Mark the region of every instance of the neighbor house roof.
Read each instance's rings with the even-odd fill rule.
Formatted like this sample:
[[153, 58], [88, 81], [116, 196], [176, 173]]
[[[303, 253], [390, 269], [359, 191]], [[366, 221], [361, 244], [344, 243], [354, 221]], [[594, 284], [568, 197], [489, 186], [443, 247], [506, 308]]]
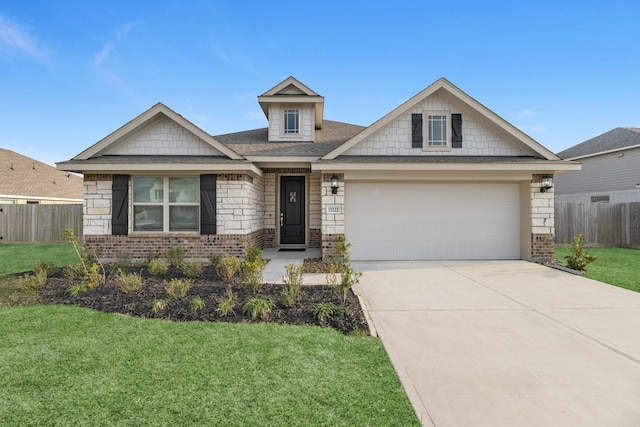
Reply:
[[7, 149], [0, 149], [0, 166], [1, 170], [0, 189], [0, 197], [25, 198], [42, 200], [53, 199], [68, 201], [76, 200], [81, 201], [83, 197], [83, 179], [79, 176], [62, 171], [46, 164]]
[[619, 127], [612, 130], [583, 142], [558, 153], [557, 155], [563, 159], [575, 159], [604, 153], [632, 147], [636, 146], [640, 146], [640, 128], [627, 128]]

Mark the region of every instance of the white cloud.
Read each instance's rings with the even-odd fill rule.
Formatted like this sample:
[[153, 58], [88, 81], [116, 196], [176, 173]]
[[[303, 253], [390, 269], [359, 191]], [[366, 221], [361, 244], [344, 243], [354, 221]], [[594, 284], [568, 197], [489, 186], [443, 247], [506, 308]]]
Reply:
[[526, 119], [531, 119], [537, 115], [537, 112], [533, 110], [523, 110], [517, 115], [521, 118]]
[[40, 62], [46, 62], [47, 56], [47, 52], [39, 46], [38, 41], [22, 26], [18, 23], [10, 20], [6, 17], [0, 16], [0, 51], [4, 51], [10, 53], [24, 54]]
[[120, 41], [126, 34], [128, 34], [133, 27], [133, 23], [126, 23], [121, 27], [115, 30], [115, 40], [110, 40], [105, 43], [102, 48], [99, 52], [94, 53], [93, 58], [93, 64], [98, 68], [102, 68], [108, 62], [109, 58], [113, 51], [116, 43]]

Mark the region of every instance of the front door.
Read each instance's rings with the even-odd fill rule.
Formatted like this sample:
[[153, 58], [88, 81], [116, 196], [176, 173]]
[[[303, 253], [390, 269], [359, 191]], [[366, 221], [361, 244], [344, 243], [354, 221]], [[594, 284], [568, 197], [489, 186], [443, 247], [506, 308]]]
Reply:
[[305, 176], [282, 176], [280, 184], [280, 244], [305, 244]]

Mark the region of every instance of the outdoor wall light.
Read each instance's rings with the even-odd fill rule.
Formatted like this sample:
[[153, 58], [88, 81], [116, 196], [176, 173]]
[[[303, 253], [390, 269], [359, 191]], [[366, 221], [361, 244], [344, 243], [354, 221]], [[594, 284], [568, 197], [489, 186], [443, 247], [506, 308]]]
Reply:
[[339, 187], [339, 178], [338, 176], [334, 174], [331, 179], [331, 184], [332, 194], [336, 195]]
[[549, 190], [553, 187], [553, 180], [552, 176], [548, 175], [542, 177], [541, 184], [540, 192], [545, 192]]

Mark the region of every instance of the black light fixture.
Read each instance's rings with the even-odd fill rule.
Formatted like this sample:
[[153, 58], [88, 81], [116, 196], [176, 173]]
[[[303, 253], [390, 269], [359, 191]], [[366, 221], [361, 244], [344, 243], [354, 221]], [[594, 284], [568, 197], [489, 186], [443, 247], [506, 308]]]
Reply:
[[339, 187], [339, 178], [338, 176], [334, 174], [331, 178], [331, 184], [332, 194], [336, 195]]
[[553, 187], [553, 180], [552, 176], [548, 175], [546, 175], [542, 177], [541, 184], [540, 192], [545, 192], [549, 190]]

